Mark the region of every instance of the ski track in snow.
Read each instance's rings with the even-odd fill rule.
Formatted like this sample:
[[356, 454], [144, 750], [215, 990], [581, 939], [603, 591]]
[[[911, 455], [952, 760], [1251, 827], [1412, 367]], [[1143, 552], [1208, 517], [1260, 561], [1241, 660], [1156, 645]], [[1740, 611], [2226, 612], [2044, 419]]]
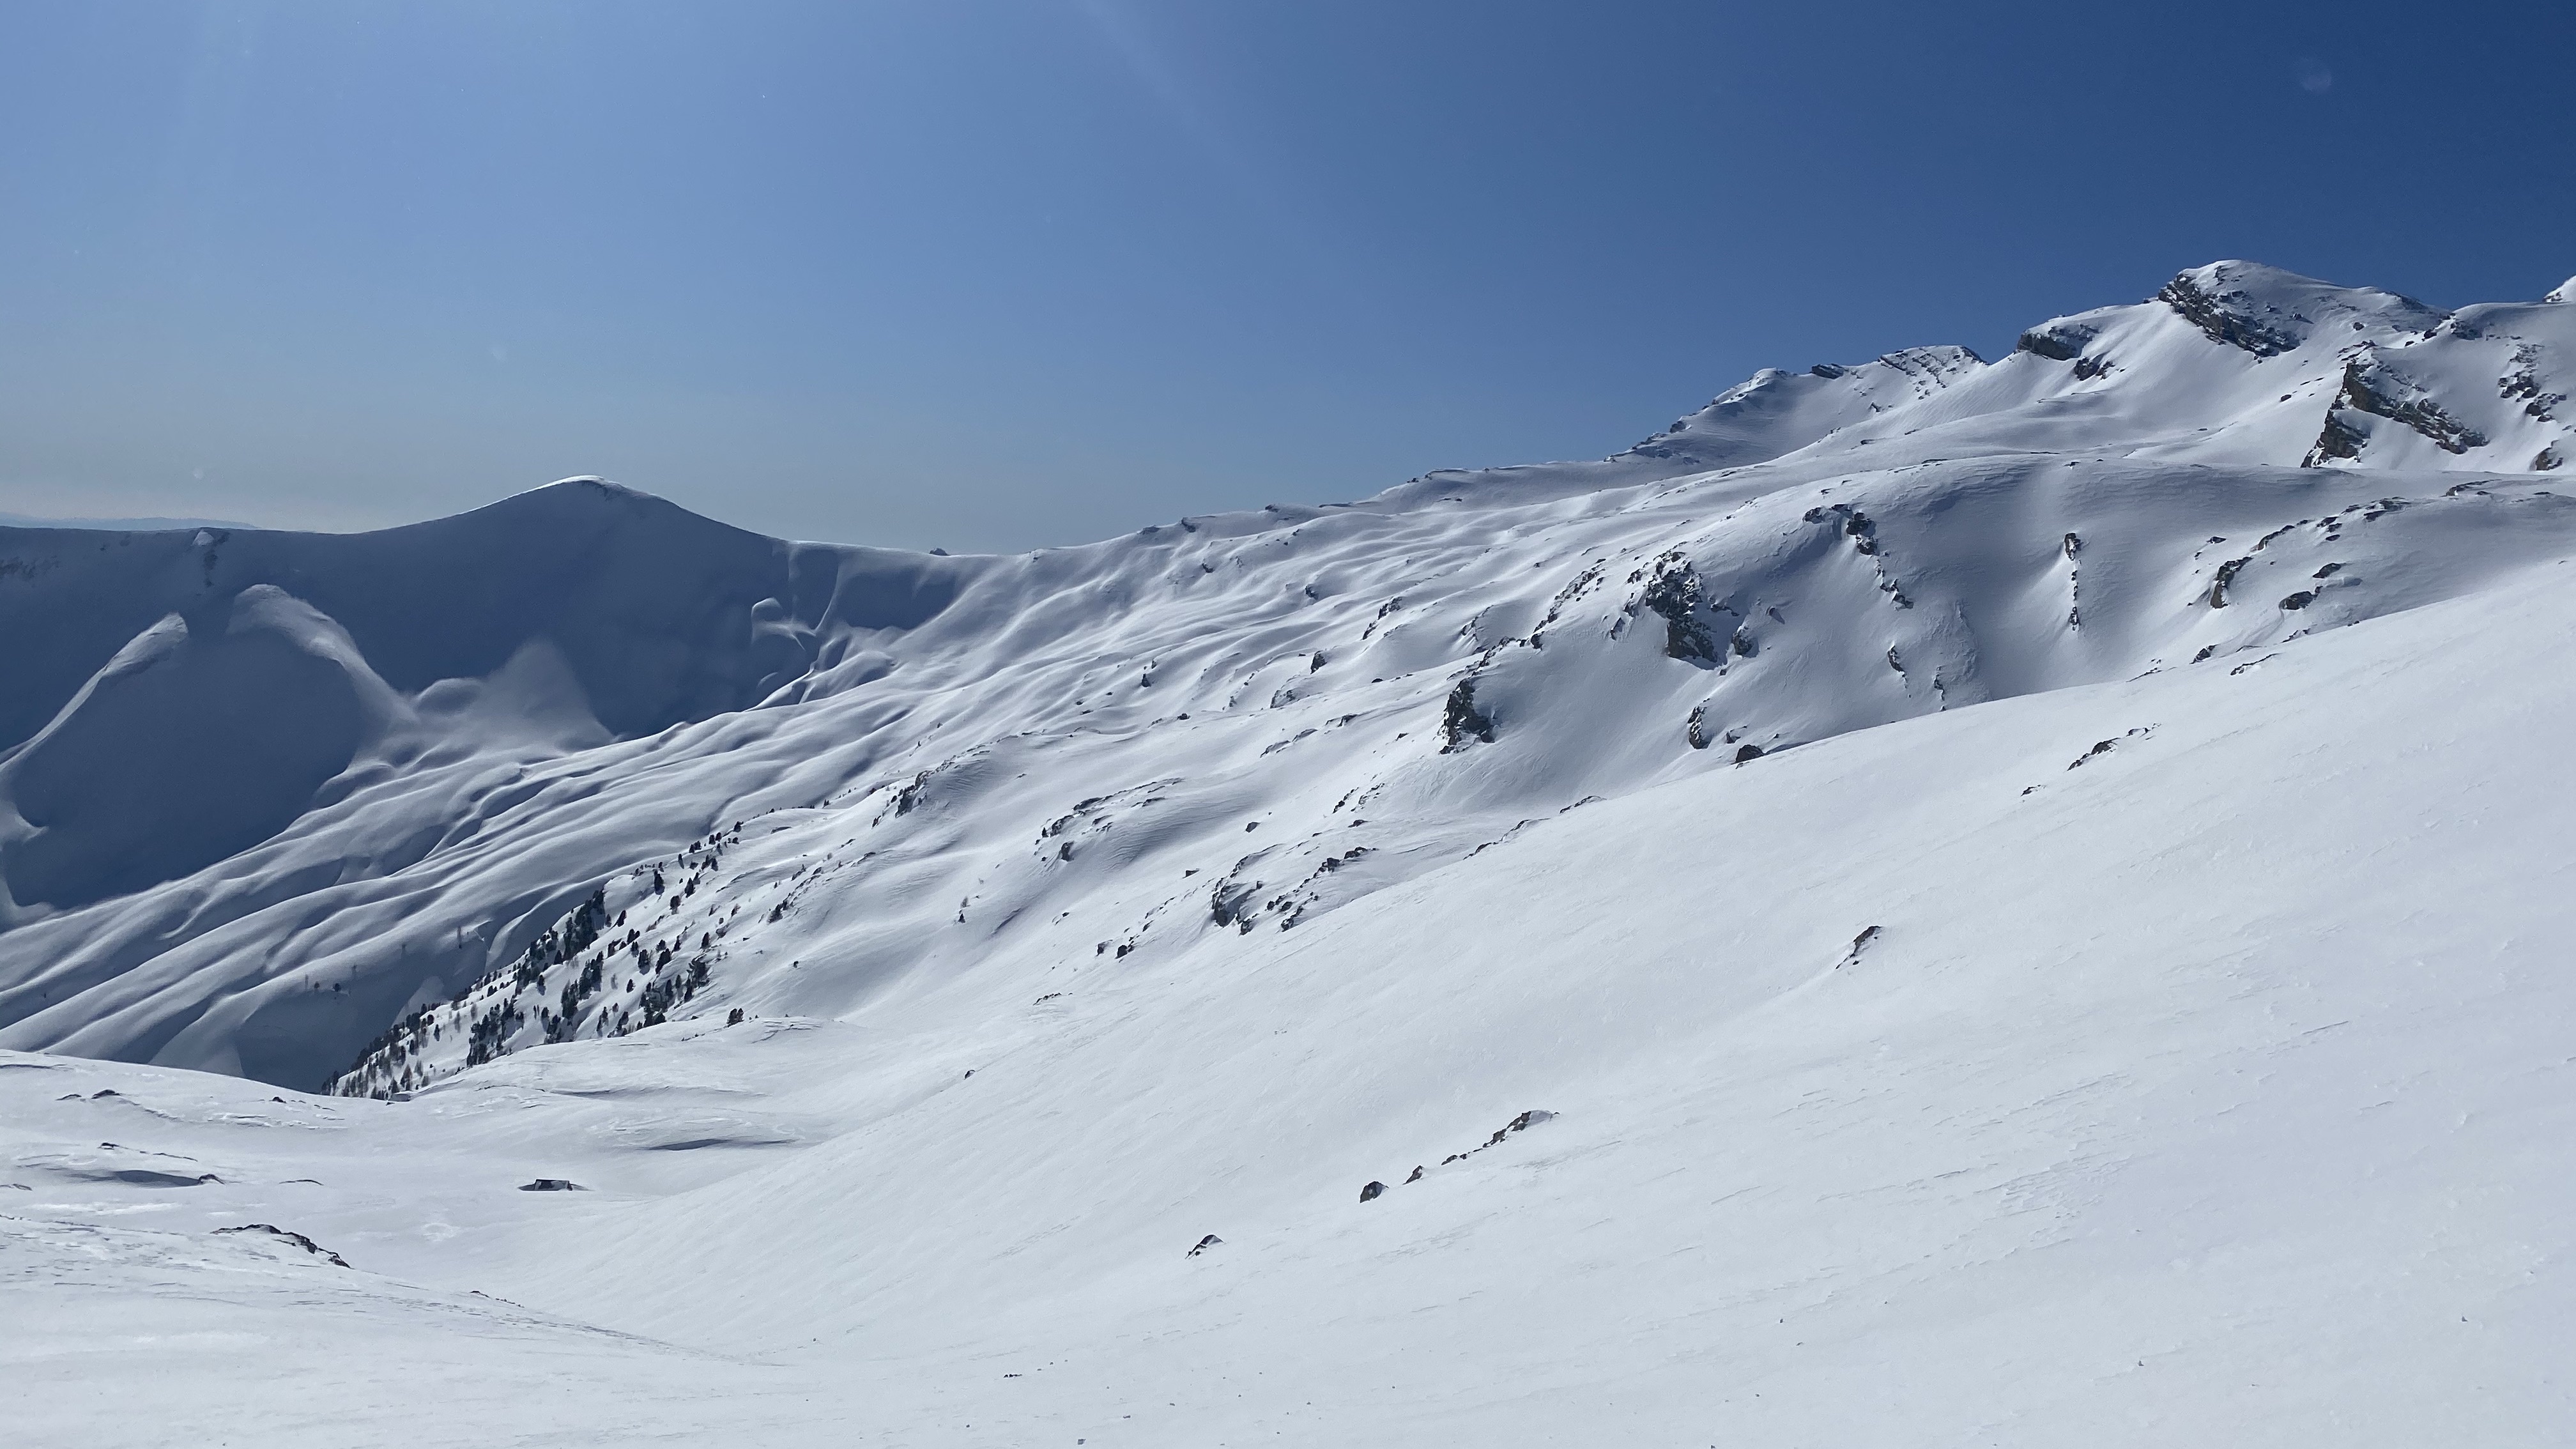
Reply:
[[2576, 305], [2426, 306], [2223, 262], [2142, 303], [2047, 322], [1994, 365], [1952, 348], [1756, 378], [1617, 459], [1422, 478], [1366, 503], [1191, 519], [1089, 547], [959, 560], [757, 539], [595, 480], [374, 536], [0, 530], [0, 919], [0, 1346], [38, 1442], [786, 1443], [1677, 1442], [2548, 1442], [2566, 1421], [2566, 1079], [2561, 751], [2576, 516], [2554, 488]]

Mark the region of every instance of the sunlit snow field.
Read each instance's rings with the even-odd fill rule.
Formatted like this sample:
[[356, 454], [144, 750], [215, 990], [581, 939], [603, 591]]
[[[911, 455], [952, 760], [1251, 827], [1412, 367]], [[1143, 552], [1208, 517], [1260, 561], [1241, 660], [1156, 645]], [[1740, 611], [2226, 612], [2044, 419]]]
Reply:
[[1614, 460], [1422, 478], [1369, 502], [1187, 520], [1085, 548], [956, 559], [758, 539], [593, 481], [374, 536], [0, 530], [0, 677], [16, 680], [0, 762], [0, 1360], [30, 1442], [96, 1444], [2386, 1444], [2553, 1444], [2570, 1414], [2568, 905], [2573, 511], [2557, 490], [2576, 305], [2434, 309], [2232, 262], [2186, 274], [2158, 300], [2045, 323], [1996, 364], [1947, 348], [1757, 379]]

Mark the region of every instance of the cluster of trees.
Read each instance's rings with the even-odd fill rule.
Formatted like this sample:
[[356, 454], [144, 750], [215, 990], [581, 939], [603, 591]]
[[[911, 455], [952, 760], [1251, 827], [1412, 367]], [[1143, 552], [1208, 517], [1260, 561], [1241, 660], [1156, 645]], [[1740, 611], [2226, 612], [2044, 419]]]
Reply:
[[425, 1042], [437, 1038], [433, 1017], [434, 1007], [422, 1006], [407, 1014], [363, 1049], [354, 1065], [334, 1080], [330, 1090], [339, 1095], [384, 1095], [390, 1088], [387, 1084], [407, 1077], [406, 1060], [418, 1054]]
[[512, 973], [514, 989], [542, 988], [544, 976], [551, 967], [575, 959], [599, 938], [610, 924], [605, 903], [604, 884], [577, 908], [530, 943], [517, 962]]
[[466, 1066], [476, 1066], [503, 1054], [502, 1045], [525, 1024], [526, 1018], [518, 1006], [517, 993], [513, 993], [473, 1019], [469, 1026], [469, 1043]]
[[548, 1014], [546, 1020], [546, 1038], [549, 1043], [569, 1040], [577, 1029], [578, 1013], [583, 1000], [600, 990], [604, 976], [604, 961], [596, 958], [583, 965], [583, 969], [564, 983], [558, 1002], [559, 1011]]
[[647, 985], [640, 1000], [642, 1012], [641, 1026], [648, 1027], [667, 1021], [670, 1007], [691, 1000], [708, 982], [709, 967], [705, 958], [701, 956], [692, 960], [686, 973], [669, 979], [657, 979]]
[[[478, 994], [492, 1003], [468, 1019], [466, 1066], [475, 1066], [509, 1053], [509, 1042], [529, 1021], [519, 999], [526, 990], [539, 992], [538, 1016], [547, 1043], [569, 1041], [579, 1033], [584, 1004], [613, 985], [606, 977], [610, 960], [619, 951], [630, 953], [644, 988], [634, 1005], [598, 1022], [598, 1035], [621, 1035], [668, 1020], [672, 1009], [693, 999], [708, 985], [712, 933], [701, 933], [700, 950], [681, 973], [669, 974], [675, 955], [686, 946], [681, 936], [650, 943], [632, 930], [621, 940], [607, 940], [609, 931], [624, 924], [625, 912], [610, 916], [604, 883], [570, 912], [542, 932], [501, 971], [491, 972], [457, 992], [446, 1005], [414, 1009], [373, 1041], [328, 1087], [334, 1094], [385, 1097], [426, 1080], [419, 1061], [428, 1044], [441, 1038], [438, 1012], [465, 1014]], [[682, 890], [673, 893], [661, 867], [652, 868], [651, 893], [675, 911], [720, 864], [725, 847], [739, 843], [742, 821], [689, 843], [671, 864], [688, 870]], [[542, 996], [554, 967], [580, 962], [549, 1005]]]

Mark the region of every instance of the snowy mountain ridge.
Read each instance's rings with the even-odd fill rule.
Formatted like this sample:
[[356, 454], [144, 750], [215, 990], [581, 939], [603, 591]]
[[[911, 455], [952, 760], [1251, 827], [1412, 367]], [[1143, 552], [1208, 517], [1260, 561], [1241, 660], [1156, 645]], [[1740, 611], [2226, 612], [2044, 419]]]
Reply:
[[1998, 362], [1939, 347], [1755, 378], [1612, 459], [1422, 477], [1365, 502], [1193, 517], [1082, 547], [963, 559], [762, 539], [597, 479], [571, 480], [456, 518], [368, 535], [0, 530], [0, 1161], [0, 1346], [34, 1442], [487, 1445], [701, 1440], [771, 1444], [1677, 1443], [2550, 1444], [2567, 1419], [2569, 1074], [2563, 819], [2576, 504], [2559, 492], [2576, 309], [2562, 300], [2458, 310], [2220, 262], [2139, 303], [2044, 321]]
[[[251, 533], [10, 535], [7, 673], [22, 681], [1, 762], [1, 1044], [241, 1071], [294, 1087], [416, 1088], [490, 1051], [660, 1021], [679, 992], [717, 988], [709, 1006], [838, 1014], [902, 979], [1008, 955], [1121, 958], [1208, 930], [1284, 929], [1587, 800], [1953, 705], [2182, 666], [2465, 592], [2565, 544], [2564, 501], [2540, 486], [2559, 455], [2576, 315], [2562, 303], [2436, 311], [2405, 298], [2228, 262], [2181, 274], [2152, 301], [2042, 323], [1999, 364], [1950, 348], [1756, 378], [1610, 461], [1430, 476], [1364, 504], [1191, 519], [1086, 548], [963, 560], [760, 540], [593, 479], [565, 483], [454, 520], [347, 538]], [[622, 921], [666, 872], [686, 883], [586, 960], [560, 959], [564, 915], [598, 891]], [[712, 849], [757, 816], [769, 863], [718, 884]], [[2430, 469], [2480, 479], [2392, 489], [2391, 475]], [[830, 973], [782, 977], [775, 961], [845, 956]], [[360, 1067], [361, 1046], [401, 1018], [413, 1022]]]

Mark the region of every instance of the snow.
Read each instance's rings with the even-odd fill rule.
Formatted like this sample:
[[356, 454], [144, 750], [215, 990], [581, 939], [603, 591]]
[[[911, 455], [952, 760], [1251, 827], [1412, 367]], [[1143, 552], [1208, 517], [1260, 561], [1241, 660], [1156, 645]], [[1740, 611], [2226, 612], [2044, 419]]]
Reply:
[[[0, 1210], [10, 1276], [0, 1346], [39, 1439], [87, 1443], [627, 1443], [646, 1437], [930, 1444], [1336, 1442], [2550, 1443], [2567, 1416], [2565, 972], [2566, 673], [2547, 666], [2576, 616], [2570, 505], [2509, 448], [2565, 447], [2550, 394], [2573, 344], [2562, 307], [2433, 308], [2229, 262], [2178, 277], [2188, 296], [2059, 319], [1991, 366], [1951, 348], [1756, 380], [1616, 460], [1424, 478], [1365, 504], [1196, 519], [1083, 548], [959, 560], [759, 540], [591, 481], [389, 536], [0, 534], [0, 669], [32, 690], [1, 763]], [[2332, 410], [2367, 441], [2304, 468]], [[1443, 728], [1462, 681], [1494, 738]], [[2452, 453], [2439, 417], [2489, 438]]]

